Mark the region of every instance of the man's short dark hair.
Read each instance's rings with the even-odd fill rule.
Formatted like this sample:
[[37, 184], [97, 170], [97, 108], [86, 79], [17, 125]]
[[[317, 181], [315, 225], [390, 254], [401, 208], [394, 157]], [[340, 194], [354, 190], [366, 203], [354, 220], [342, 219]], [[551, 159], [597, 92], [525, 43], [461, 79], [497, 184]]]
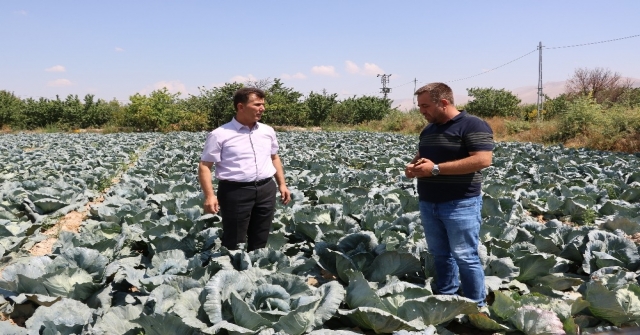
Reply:
[[434, 103], [439, 103], [441, 99], [448, 100], [450, 104], [454, 105], [454, 101], [452, 89], [448, 85], [438, 82], [434, 82], [436, 83], [431, 83], [424, 86], [418, 89], [415, 93], [416, 97], [424, 93], [428, 93]]
[[249, 96], [254, 93], [258, 98], [263, 99], [265, 98], [265, 92], [259, 88], [251, 87], [244, 87], [237, 90], [234, 94], [233, 99], [234, 108], [237, 112], [238, 108], [237, 106], [239, 103], [246, 104], [249, 100]]

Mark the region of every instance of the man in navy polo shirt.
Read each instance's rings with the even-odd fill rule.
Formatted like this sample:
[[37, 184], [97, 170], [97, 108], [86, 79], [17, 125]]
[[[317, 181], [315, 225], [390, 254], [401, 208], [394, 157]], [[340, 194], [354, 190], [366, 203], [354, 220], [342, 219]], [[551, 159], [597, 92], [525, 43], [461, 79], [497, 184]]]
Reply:
[[412, 161], [406, 166], [405, 175], [409, 178], [416, 178], [421, 216], [429, 251], [434, 256], [436, 272], [436, 286], [439, 294], [455, 295], [461, 289], [462, 295], [477, 302], [480, 307], [485, 305], [486, 290], [484, 280], [484, 271], [478, 253], [482, 200], [481, 192], [482, 174], [480, 170], [491, 165], [494, 146], [492, 129], [486, 122], [455, 107], [452, 89], [444, 83], [431, 83], [418, 89], [415, 93], [420, 111], [429, 123], [420, 134], [418, 152]]
[[[205, 143], [198, 169], [199, 179], [205, 198], [203, 206], [206, 213], [216, 213], [220, 211], [223, 226], [222, 245], [231, 250], [236, 250], [239, 243], [246, 243], [248, 252], [266, 246], [275, 211], [276, 191], [280, 193], [282, 203], [287, 204], [291, 199], [291, 194], [286, 185], [283, 167], [278, 152], [279, 147], [274, 129], [268, 125], [258, 122], [265, 110], [265, 93], [258, 88], [246, 87], [235, 92], [233, 99], [236, 115], [232, 120], [209, 133]], [[213, 190], [211, 170], [215, 164], [215, 177], [219, 180], [217, 197]]]

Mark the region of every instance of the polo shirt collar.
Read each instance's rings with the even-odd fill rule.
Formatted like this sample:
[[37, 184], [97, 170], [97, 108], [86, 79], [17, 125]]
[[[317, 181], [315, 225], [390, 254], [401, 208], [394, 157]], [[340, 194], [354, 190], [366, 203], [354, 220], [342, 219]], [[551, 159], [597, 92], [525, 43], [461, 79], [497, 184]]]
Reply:
[[465, 110], [461, 110], [460, 113], [453, 118], [448, 121], [450, 122], [456, 122], [467, 115], [467, 112]]
[[[235, 117], [233, 117], [230, 123], [231, 123], [233, 127], [237, 130], [239, 130], [244, 127], [245, 128], [249, 129], [249, 127], [244, 125], [237, 121]], [[258, 129], [259, 125], [259, 122], [256, 122], [255, 127], [254, 125], [253, 129]]]

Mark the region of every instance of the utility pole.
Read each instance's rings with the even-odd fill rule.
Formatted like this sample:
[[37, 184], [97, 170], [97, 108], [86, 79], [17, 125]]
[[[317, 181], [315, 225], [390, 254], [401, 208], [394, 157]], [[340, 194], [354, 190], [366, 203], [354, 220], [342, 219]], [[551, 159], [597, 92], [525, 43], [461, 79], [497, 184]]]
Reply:
[[388, 89], [387, 84], [389, 81], [389, 76], [390, 78], [391, 74], [378, 74], [377, 77], [382, 77], [381, 80], [381, 82], [383, 86], [381, 89], [381, 93], [385, 94], [384, 95], [384, 99], [387, 99], [387, 94], [391, 92], [391, 88], [389, 88]]
[[539, 53], [539, 79], [538, 83], [537, 104], [537, 118], [539, 122], [543, 120], [542, 112], [543, 110], [544, 96], [543, 92], [542, 79], [542, 44], [540, 40], [538, 47]]

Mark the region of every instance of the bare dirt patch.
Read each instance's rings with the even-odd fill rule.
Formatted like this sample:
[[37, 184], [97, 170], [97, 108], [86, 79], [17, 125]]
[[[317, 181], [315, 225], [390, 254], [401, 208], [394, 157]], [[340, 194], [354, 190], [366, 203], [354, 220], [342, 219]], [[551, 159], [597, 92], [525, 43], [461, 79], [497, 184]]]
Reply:
[[308, 277], [307, 284], [311, 286], [318, 287], [319, 285], [319, 283], [317, 279], [313, 277], [310, 277], [309, 279]]
[[627, 235], [627, 238], [634, 242], [636, 245], [640, 244], [640, 233], [636, 233], [632, 235]]
[[43, 233], [50, 237], [45, 240], [40, 242], [33, 246], [29, 251], [33, 256], [43, 256], [51, 253], [53, 244], [57, 241], [57, 237], [61, 231], [68, 231], [78, 233], [83, 220], [87, 216], [85, 212], [72, 211], [68, 213], [58, 221], [55, 225]]
[[18, 326], [22, 327], [26, 327], [26, 322], [27, 318], [23, 316], [17, 317], [11, 317], [1, 312], [0, 317], [0, 321], [7, 321], [12, 324]]
[[[108, 191], [110, 186], [117, 184], [120, 180], [121, 176], [126, 170], [126, 169], [111, 179], [108, 187], [102, 191], [100, 195], [94, 201], [87, 203], [81, 211], [73, 211], [68, 213], [54, 224], [55, 225], [43, 233], [50, 237], [45, 240], [40, 242], [33, 246], [29, 251], [33, 256], [41, 256], [49, 254], [52, 252], [52, 248], [57, 239], [58, 236], [61, 231], [68, 231], [78, 233], [82, 224], [91, 206], [97, 204], [104, 202], [104, 194]], [[131, 159], [127, 164], [127, 169], [135, 165], [137, 158]]]

